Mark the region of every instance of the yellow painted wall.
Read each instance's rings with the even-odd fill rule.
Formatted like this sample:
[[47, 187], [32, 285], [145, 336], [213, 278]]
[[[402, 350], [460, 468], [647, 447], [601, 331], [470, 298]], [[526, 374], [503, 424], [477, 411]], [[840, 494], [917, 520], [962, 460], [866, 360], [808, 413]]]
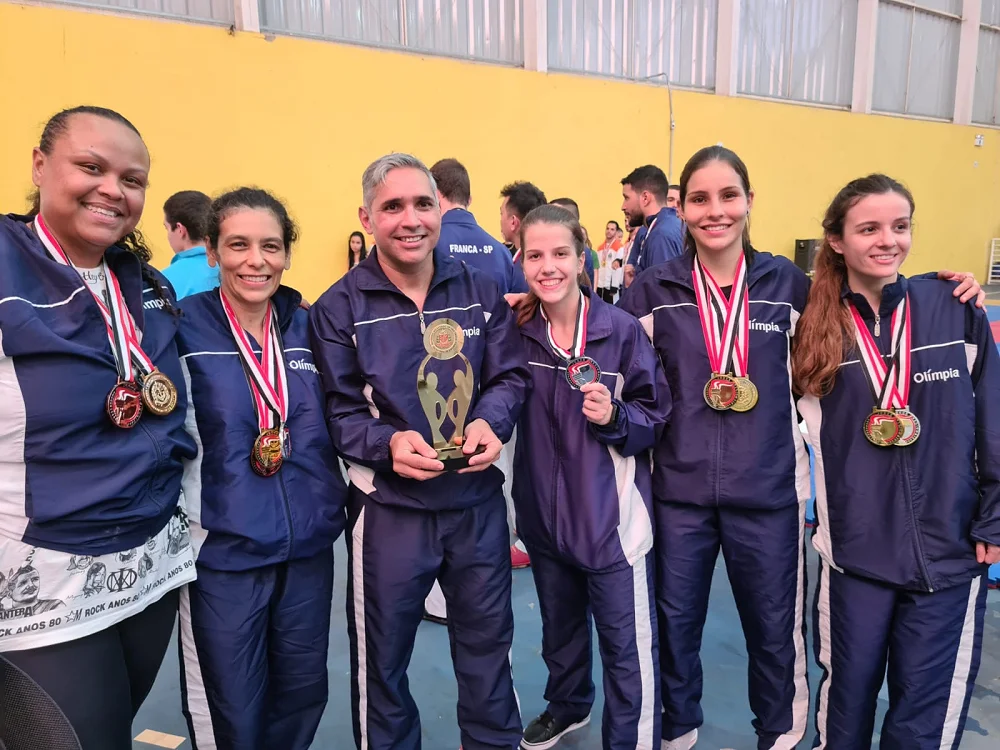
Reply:
[[[283, 196], [302, 228], [302, 238], [288, 281], [312, 300], [344, 272], [347, 235], [357, 227], [361, 172], [372, 159], [390, 150], [410, 151], [429, 163], [449, 155], [463, 160], [473, 176], [473, 210], [487, 230], [498, 232], [498, 189], [513, 179], [531, 179], [551, 197], [569, 195], [580, 202], [584, 224], [596, 238], [609, 218], [620, 219], [620, 179], [635, 166], [651, 162], [667, 168], [668, 94], [662, 87], [559, 74], [547, 74], [306, 40], [239, 33], [193, 24], [0, 2], [0, 210], [19, 211], [30, 186], [29, 155], [49, 114], [83, 102], [117, 108], [137, 125], [151, 150], [153, 164], [143, 228], [155, 244], [157, 265], [166, 265], [170, 255], [160, 223], [162, 202], [175, 190], [200, 189], [209, 193], [251, 182]], [[826, 203], [847, 179], [875, 170], [885, 171], [909, 184], [918, 203], [914, 252], [906, 270], [912, 273], [944, 266], [985, 274], [988, 239], [1000, 235], [1000, 131], [686, 92], [675, 92], [675, 176], [695, 149], [720, 141], [742, 154], [757, 192], [753, 223], [755, 245], [791, 256], [796, 238], [816, 236]], [[973, 147], [976, 132], [986, 132], [985, 147]]]

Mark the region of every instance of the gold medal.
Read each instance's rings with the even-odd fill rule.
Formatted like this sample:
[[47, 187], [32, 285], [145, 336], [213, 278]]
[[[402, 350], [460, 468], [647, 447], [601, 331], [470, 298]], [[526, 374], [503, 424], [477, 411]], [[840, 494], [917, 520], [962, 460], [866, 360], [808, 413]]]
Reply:
[[752, 409], [757, 404], [759, 396], [756, 386], [746, 377], [736, 377], [735, 379], [737, 386], [738, 396], [736, 401], [731, 408], [736, 412], [746, 412]]
[[712, 408], [719, 411], [723, 411], [731, 409], [738, 399], [738, 388], [736, 380], [731, 375], [714, 373], [706, 385], [703, 393], [706, 403]]
[[424, 333], [424, 348], [431, 357], [441, 360], [449, 360], [455, 357], [462, 349], [464, 341], [464, 333], [460, 325], [452, 319], [443, 318], [433, 321], [426, 329]]
[[899, 419], [892, 410], [886, 409], [874, 408], [870, 414], [866, 417], [863, 428], [865, 436], [874, 446], [885, 447], [895, 445], [903, 433], [903, 428]]
[[283, 449], [281, 432], [276, 428], [270, 428], [262, 431], [255, 440], [251, 456], [251, 465], [255, 473], [263, 477], [271, 477], [279, 471], [283, 462]]
[[907, 409], [898, 409], [894, 412], [901, 426], [901, 433], [895, 444], [898, 447], [903, 447], [914, 444], [919, 437], [921, 430], [921, 426], [919, 421], [915, 415]]
[[143, 378], [142, 385], [142, 399], [144, 406], [157, 416], [165, 416], [171, 413], [176, 406], [178, 397], [177, 389], [170, 379], [158, 369], [154, 369], [151, 373]]

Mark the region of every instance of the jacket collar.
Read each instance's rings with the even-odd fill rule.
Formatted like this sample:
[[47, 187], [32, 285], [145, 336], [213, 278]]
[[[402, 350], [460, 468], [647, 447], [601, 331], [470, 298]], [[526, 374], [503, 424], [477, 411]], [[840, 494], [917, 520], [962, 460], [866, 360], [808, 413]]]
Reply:
[[[276, 315], [280, 331], [284, 332], [288, 330], [297, 311], [300, 307], [302, 300], [302, 295], [294, 289], [280, 284], [278, 288], [274, 293], [271, 298], [275, 315]], [[225, 326], [228, 320], [222, 301], [219, 288], [211, 291], [211, 306]]]
[[[900, 273], [896, 281], [883, 287], [879, 312], [880, 316], [890, 315], [908, 291], [908, 280]], [[865, 319], [874, 320], [875, 314], [864, 295], [852, 291], [845, 280], [841, 292], [841, 299], [851, 302]]]
[[675, 216], [677, 216], [675, 208], [664, 206], [654, 215], [645, 218], [644, 223], [647, 229], [651, 227], [654, 221], [664, 219], [672, 213]]
[[[114, 245], [106, 249], [103, 260], [118, 279], [127, 306], [139, 330], [145, 330], [144, 320], [143, 295], [145, 282], [142, 277], [142, 262], [135, 254], [118, 245]], [[34, 217], [12, 214], [6, 217], [17, 223], [18, 230], [23, 232], [26, 249], [30, 252], [52, 264], [54, 273], [61, 274], [67, 279], [79, 285], [85, 285], [76, 270], [60, 263], [52, 258], [30, 224]]]
[[[688, 248], [682, 257], [676, 260], [658, 264], [646, 272], [652, 274], [660, 283], [680, 285], [694, 293], [693, 274], [694, 252]], [[748, 283], [751, 288], [761, 279], [776, 269], [777, 265], [776, 260], [772, 254], [763, 252], [755, 252], [748, 268]]]
[[185, 259], [203, 257], [207, 257], [207, 251], [205, 246], [195, 246], [183, 251], [175, 254], [171, 260], [171, 264]]
[[[352, 271], [358, 288], [364, 291], [390, 291], [399, 294], [403, 294], [386, 276], [378, 260], [378, 251], [376, 247], [369, 254], [367, 258], [356, 266]], [[434, 272], [428, 292], [439, 284], [462, 273], [464, 267], [462, 262], [436, 248], [433, 252], [434, 260]]]
[[[595, 295], [589, 286], [582, 286], [581, 289], [590, 302], [587, 317], [587, 331], [586, 344], [607, 338], [613, 333], [614, 328], [609, 305]], [[541, 314], [540, 307], [535, 315], [523, 325], [521, 329], [523, 333], [548, 349], [549, 345], [546, 328], [546, 321]]]
[[457, 207], [446, 211], [442, 216], [442, 225], [447, 224], [454, 224], [477, 225], [474, 215], [468, 209]]

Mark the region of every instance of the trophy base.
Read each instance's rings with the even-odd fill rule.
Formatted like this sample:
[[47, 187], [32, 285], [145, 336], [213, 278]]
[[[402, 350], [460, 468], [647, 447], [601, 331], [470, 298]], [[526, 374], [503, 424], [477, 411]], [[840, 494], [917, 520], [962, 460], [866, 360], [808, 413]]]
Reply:
[[456, 471], [463, 468], [467, 468], [469, 464], [469, 460], [472, 456], [484, 453], [486, 450], [485, 446], [478, 446], [476, 450], [471, 454], [464, 454], [462, 446], [455, 446], [437, 450], [438, 458], [444, 465], [444, 471]]

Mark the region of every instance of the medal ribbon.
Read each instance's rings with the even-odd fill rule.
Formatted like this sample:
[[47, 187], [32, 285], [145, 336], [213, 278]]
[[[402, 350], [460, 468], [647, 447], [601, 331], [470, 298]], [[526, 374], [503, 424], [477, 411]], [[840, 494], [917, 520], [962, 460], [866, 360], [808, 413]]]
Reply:
[[261, 356], [259, 360], [253, 350], [248, 336], [240, 324], [231, 305], [220, 287], [220, 297], [246, 373], [258, 419], [259, 428], [262, 430], [284, 426], [287, 419], [288, 397], [288, 386], [280, 337], [274, 317], [273, 308], [269, 301], [264, 321], [264, 331]]
[[[902, 298], [891, 316], [891, 349], [888, 366], [880, 352], [874, 339], [863, 319], [854, 304], [850, 305], [862, 367], [877, 407], [882, 409], [903, 408], [906, 404], [909, 396], [910, 366], [909, 305], [907, 296]], [[905, 348], [900, 345], [906, 340]]]
[[539, 306], [543, 317], [546, 321], [546, 332], [549, 344], [559, 358], [567, 361], [584, 355], [587, 333], [587, 315], [589, 307], [589, 299], [581, 290], [578, 316], [576, 321], [571, 349], [567, 350], [558, 345], [553, 334], [551, 323], [548, 319], [543, 307]]
[[696, 256], [694, 260], [693, 279], [698, 310], [710, 366], [714, 374], [733, 374], [738, 377], [746, 377], [748, 362], [748, 343], [749, 329], [747, 268], [742, 252], [739, 258], [732, 290], [728, 299], [709, 271], [704, 268]]
[[[126, 381], [133, 381], [135, 376], [133, 366], [144, 376], [148, 376], [155, 368], [153, 362], [141, 348], [133, 319], [128, 310], [117, 277], [104, 262], [105, 277], [105, 288], [110, 306], [93, 291], [89, 284], [85, 284], [98, 306], [104, 318], [120, 378]], [[61, 264], [74, 269], [79, 275], [79, 270], [73, 265], [39, 214], [35, 218], [34, 224], [40, 239], [52, 257]], [[126, 351], [130, 356], [123, 356]]]

